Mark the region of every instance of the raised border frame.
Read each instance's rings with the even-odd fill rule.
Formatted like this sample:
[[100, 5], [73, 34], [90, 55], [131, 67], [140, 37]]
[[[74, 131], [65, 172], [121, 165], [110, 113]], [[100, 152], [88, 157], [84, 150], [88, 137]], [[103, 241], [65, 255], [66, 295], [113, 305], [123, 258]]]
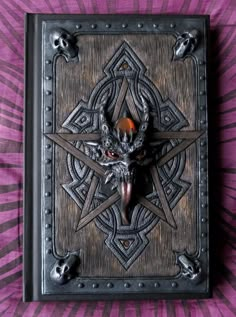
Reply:
[[[46, 181], [42, 184], [41, 173], [46, 170], [43, 162], [47, 159], [51, 160], [52, 151], [45, 148], [42, 132], [50, 133], [52, 128], [52, 82], [53, 72], [52, 63], [54, 52], [44, 41], [45, 35], [55, 26], [63, 27], [73, 34], [78, 31], [82, 34], [161, 33], [177, 35], [182, 33], [187, 29], [195, 27], [203, 34], [201, 47], [194, 54], [197, 73], [197, 94], [199, 110], [198, 123], [198, 129], [207, 129], [207, 75], [209, 16], [152, 15], [60, 15], [26, 14], [25, 79], [25, 125], [24, 210], [24, 301], [37, 300], [66, 300], [111, 299], [178, 298], [204, 298], [210, 296], [209, 271], [209, 231], [208, 186], [208, 159], [206, 155], [208, 142], [205, 135], [204, 140], [205, 144], [199, 159], [199, 200], [200, 204], [198, 216], [199, 234], [202, 264], [207, 275], [205, 288], [191, 285], [188, 281], [182, 279], [180, 284], [176, 279], [158, 279], [154, 281], [146, 278], [140, 280], [134, 285], [133, 279], [124, 279], [133, 287], [126, 290], [122, 279], [100, 279], [100, 285], [98, 289], [91, 287], [98, 279], [80, 281], [85, 287], [79, 288], [76, 282], [61, 288], [62, 292], [58, 294], [58, 287], [52, 287], [50, 294], [46, 293], [43, 286], [44, 276], [42, 261], [46, 255], [49, 264], [54, 262], [52, 247], [52, 217], [50, 196], [51, 188], [50, 182]], [[42, 206], [42, 197], [47, 198], [46, 205]], [[115, 286], [109, 289], [108, 282]], [[139, 282], [146, 287], [138, 287]], [[51, 168], [47, 162], [47, 169]]]

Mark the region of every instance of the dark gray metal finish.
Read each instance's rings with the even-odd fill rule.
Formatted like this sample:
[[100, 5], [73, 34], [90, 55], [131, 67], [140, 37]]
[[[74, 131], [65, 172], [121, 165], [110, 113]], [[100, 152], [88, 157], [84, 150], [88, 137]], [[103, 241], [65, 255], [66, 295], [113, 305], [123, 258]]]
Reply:
[[[209, 221], [208, 198], [208, 171], [207, 147], [208, 143], [207, 134], [207, 56], [209, 16], [119, 16], [103, 15], [99, 16], [69, 15], [28, 15], [26, 20], [27, 34], [26, 52], [28, 59], [26, 66], [26, 104], [25, 165], [25, 202], [24, 273], [24, 300], [59, 300], [149, 298], [183, 298], [206, 297], [210, 296], [209, 273]], [[52, 163], [54, 158], [53, 141], [45, 135], [54, 133], [54, 124], [53, 119], [55, 94], [53, 84], [55, 73], [55, 60], [59, 53], [64, 56], [67, 61], [78, 61], [79, 48], [75, 42], [75, 34], [150, 34], [171, 34], [180, 44], [184, 42], [180, 34], [184, 34], [188, 30], [198, 30], [199, 34], [188, 33], [188, 51], [176, 48], [177, 59], [186, 56], [194, 58], [196, 66], [196, 96], [198, 106], [196, 110], [197, 121], [196, 126], [196, 131], [206, 131], [197, 143], [198, 162], [197, 167], [197, 182], [199, 186], [197, 218], [197, 249], [196, 254], [179, 254], [178, 260], [180, 271], [176, 276], [161, 277], [111, 278], [85, 277], [77, 276], [78, 262], [78, 257], [73, 255], [60, 260], [56, 251], [54, 241], [54, 211], [53, 200], [54, 196], [52, 182]], [[80, 113], [75, 109], [62, 125], [73, 133], [91, 132], [89, 128], [96, 132], [99, 122], [99, 112], [95, 109], [80, 106]], [[76, 186], [86, 185], [86, 180], [79, 172], [79, 168], [73, 169], [76, 163], [73, 155], [69, 154], [67, 164], [75, 174], [71, 174], [73, 181], [77, 180]], [[95, 220], [96, 225], [107, 234], [111, 249], [115, 245], [104, 217], [98, 216]], [[169, 100], [161, 100], [161, 113], [164, 120], [167, 107], [170, 112], [176, 106]], [[73, 196], [72, 185], [66, 183], [65, 188], [80, 207], [84, 204], [82, 195]], [[83, 113], [90, 120], [90, 124], [79, 127], [77, 119]], [[183, 122], [187, 123], [179, 113], [179, 119], [173, 123], [177, 131], [181, 130]], [[153, 219], [146, 227], [148, 233], [159, 221], [158, 216], [152, 215]], [[183, 170], [185, 163], [184, 151], [179, 156], [179, 171]], [[64, 33], [68, 35], [69, 50], [60, 37]], [[169, 205], [173, 208], [181, 197], [181, 193], [177, 200], [174, 195]], [[188, 189], [189, 184], [181, 180], [182, 193]], [[168, 130], [169, 122], [161, 121], [163, 130]], [[167, 177], [164, 167], [160, 169], [161, 177]], [[67, 262], [71, 269], [67, 275], [65, 268]], [[176, 145], [177, 140], [170, 140], [172, 148]], [[119, 214], [117, 207], [115, 207], [116, 218]], [[202, 35], [200, 41], [197, 40], [198, 34]], [[59, 267], [60, 275], [55, 274]], [[88, 102], [91, 106], [92, 96]], [[176, 182], [176, 177], [177, 173], [172, 179]], [[204, 149], [199, 143], [204, 144]]]

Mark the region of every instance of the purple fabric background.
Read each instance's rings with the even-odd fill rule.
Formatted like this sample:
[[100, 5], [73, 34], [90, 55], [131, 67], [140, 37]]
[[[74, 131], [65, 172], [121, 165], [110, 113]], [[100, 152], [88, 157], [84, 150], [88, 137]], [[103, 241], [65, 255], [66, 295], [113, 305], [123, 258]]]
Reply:
[[[189, 317], [222, 316], [227, 317], [236, 316], [236, 161], [236, 64], [236, 0], [214, 0], [210, 1], [192, 0], [122, 0], [116, 1], [104, 0], [0, 0], [0, 37], [1, 41], [0, 50], [0, 134], [0, 316], [45, 316], [128, 317], [140, 316], [147, 317], [173, 317]], [[107, 302], [29, 303], [22, 303], [22, 199], [23, 149], [22, 145], [23, 135], [23, 109], [24, 19], [24, 12], [43, 13], [113, 13], [156, 14], [160, 13], [189, 14], [211, 14], [212, 41], [211, 64], [212, 79], [211, 83], [213, 96], [210, 108], [212, 155], [215, 159], [211, 163], [214, 168], [213, 204], [211, 210], [213, 223], [214, 245], [213, 275], [214, 279], [213, 298], [208, 300], [173, 301], [157, 300], [117, 302]]]

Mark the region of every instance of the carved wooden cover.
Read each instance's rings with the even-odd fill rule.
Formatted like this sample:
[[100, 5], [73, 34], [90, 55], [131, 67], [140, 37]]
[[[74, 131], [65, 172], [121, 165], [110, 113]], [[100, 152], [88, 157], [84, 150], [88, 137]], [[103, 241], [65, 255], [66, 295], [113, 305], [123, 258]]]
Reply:
[[[25, 175], [31, 179], [31, 190], [26, 183], [26, 199], [25, 220], [31, 214], [33, 225], [26, 223], [25, 228], [32, 231], [25, 233], [26, 260], [32, 264], [31, 274], [37, 276], [37, 286], [27, 286], [28, 276], [25, 272], [26, 289], [24, 299], [71, 299], [96, 298], [145, 298], [153, 294], [157, 297], [205, 297], [209, 295], [209, 278], [207, 164], [207, 39], [208, 17], [148, 16], [39, 16], [28, 16], [28, 55], [32, 46], [35, 57], [29, 56], [28, 77], [28, 89], [34, 87], [33, 94], [27, 92], [26, 169], [33, 169], [32, 177], [27, 170]], [[32, 254], [27, 248], [31, 233], [35, 238]], [[33, 188], [34, 194], [32, 212], [27, 195]], [[32, 114], [28, 104], [32, 99], [34, 107]], [[33, 163], [29, 163], [32, 152], [36, 159]], [[34, 150], [29, 154], [31, 141]], [[34, 39], [38, 44], [29, 44]], [[33, 33], [34, 26], [39, 32]], [[34, 260], [34, 252], [39, 252]]]

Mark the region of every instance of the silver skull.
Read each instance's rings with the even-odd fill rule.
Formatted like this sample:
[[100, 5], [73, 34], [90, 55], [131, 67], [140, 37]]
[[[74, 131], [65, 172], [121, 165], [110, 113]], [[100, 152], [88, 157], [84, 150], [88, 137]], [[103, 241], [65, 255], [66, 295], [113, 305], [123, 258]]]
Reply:
[[202, 275], [202, 271], [200, 263], [198, 260], [193, 260], [188, 257], [184, 254], [182, 254], [178, 256], [178, 261], [181, 265], [182, 269], [182, 275], [186, 278], [190, 279], [191, 280], [195, 282], [196, 284], [200, 282]]
[[53, 281], [59, 284], [64, 284], [67, 282], [76, 275], [76, 267], [79, 261], [78, 260], [78, 256], [72, 254], [67, 257], [68, 258], [58, 260], [54, 265], [50, 273], [50, 276]]
[[72, 36], [70, 33], [63, 29], [55, 29], [50, 35], [50, 41], [53, 48], [55, 51], [56, 49], [59, 54], [62, 54], [69, 60], [74, 58], [78, 56], [78, 48], [76, 44], [76, 37]]
[[184, 58], [186, 55], [191, 53], [195, 50], [199, 40], [199, 31], [194, 29], [195, 30], [193, 30], [189, 32], [185, 32], [179, 36], [177, 38], [175, 45], [173, 49], [174, 50], [174, 54], [173, 59], [176, 60]]

